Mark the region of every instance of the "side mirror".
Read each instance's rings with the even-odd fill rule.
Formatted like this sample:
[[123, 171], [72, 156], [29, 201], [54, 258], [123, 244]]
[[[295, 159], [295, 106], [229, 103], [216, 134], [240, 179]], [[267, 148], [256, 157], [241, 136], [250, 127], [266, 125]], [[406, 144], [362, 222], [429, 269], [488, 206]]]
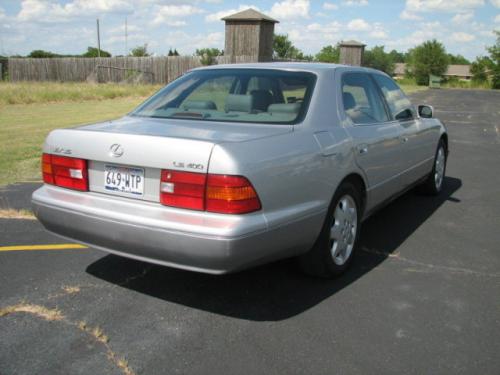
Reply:
[[418, 112], [421, 118], [432, 118], [434, 110], [432, 106], [426, 105], [419, 105], [418, 108]]

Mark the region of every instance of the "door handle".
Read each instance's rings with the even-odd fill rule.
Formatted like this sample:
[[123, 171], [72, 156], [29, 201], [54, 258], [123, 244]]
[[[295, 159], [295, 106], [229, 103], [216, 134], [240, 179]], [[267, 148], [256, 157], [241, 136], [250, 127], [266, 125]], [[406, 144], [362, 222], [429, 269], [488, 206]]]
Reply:
[[368, 145], [366, 144], [361, 144], [357, 146], [357, 151], [358, 149], [359, 154], [364, 154], [368, 153]]
[[408, 142], [409, 138], [405, 136], [401, 136], [400, 139], [402, 143], [404, 143]]

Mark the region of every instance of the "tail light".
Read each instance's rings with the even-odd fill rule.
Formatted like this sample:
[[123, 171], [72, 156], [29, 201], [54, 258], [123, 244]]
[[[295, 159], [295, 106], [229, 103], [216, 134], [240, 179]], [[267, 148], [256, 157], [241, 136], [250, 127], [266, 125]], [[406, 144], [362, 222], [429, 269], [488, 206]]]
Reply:
[[171, 170], [162, 170], [161, 176], [160, 195], [160, 202], [165, 205], [196, 210], [204, 210], [204, 193], [206, 182], [206, 175], [197, 173], [173, 171]]
[[87, 160], [48, 154], [43, 154], [42, 159], [42, 169], [43, 181], [46, 183], [75, 190], [88, 191], [88, 181]]
[[169, 170], [163, 170], [161, 175], [160, 198], [161, 203], [168, 206], [198, 210], [204, 210], [210, 212], [230, 214], [241, 214], [256, 211], [261, 209], [261, 204], [256, 192], [249, 180], [242, 176], [238, 176], [184, 172]]

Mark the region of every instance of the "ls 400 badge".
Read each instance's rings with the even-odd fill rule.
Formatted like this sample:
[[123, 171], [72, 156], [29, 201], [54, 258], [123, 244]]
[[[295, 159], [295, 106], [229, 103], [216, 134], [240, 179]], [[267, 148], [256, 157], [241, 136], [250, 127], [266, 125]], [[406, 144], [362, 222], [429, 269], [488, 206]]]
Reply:
[[189, 163], [187, 164], [183, 162], [178, 162], [174, 161], [173, 163], [174, 167], [179, 168], [189, 169], [200, 170], [204, 170], [204, 166], [203, 164]]

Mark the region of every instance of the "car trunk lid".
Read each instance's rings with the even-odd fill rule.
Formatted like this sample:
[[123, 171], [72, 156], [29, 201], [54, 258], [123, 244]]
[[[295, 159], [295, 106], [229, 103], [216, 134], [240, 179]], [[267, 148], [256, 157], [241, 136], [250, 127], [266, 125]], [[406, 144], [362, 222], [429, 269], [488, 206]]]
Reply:
[[225, 142], [242, 142], [292, 131], [289, 126], [271, 126], [223, 124], [219, 125], [188, 121], [170, 121], [128, 117], [119, 120], [80, 127], [73, 129], [62, 129], [51, 132], [47, 138], [44, 147], [45, 153], [84, 159], [88, 161], [89, 191], [148, 201], [158, 202], [160, 198], [161, 169], [168, 169], [192, 172], [208, 173], [209, 160], [214, 145]]

